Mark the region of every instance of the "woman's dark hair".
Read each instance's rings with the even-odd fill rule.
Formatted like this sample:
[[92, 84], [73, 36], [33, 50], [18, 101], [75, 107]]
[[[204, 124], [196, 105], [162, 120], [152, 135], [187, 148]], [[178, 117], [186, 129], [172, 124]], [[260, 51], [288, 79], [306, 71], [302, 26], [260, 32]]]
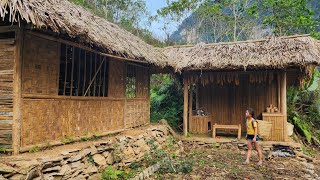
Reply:
[[254, 113], [255, 113], [253, 109], [254, 108], [248, 108], [247, 110], [252, 117], [254, 117]]

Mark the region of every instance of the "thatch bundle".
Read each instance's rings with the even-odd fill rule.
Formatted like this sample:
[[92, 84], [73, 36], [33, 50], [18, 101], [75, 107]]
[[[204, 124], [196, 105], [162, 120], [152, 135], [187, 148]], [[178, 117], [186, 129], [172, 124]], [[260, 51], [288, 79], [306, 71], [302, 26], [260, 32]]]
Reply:
[[281, 37], [272, 37], [268, 39], [253, 41], [249, 41], [232, 43], [200, 44], [193, 46], [176, 46], [164, 48], [162, 50], [170, 59], [169, 63], [178, 71], [189, 70], [235, 70], [258, 69], [281, 69], [293, 66], [298, 67], [305, 67], [311, 65], [320, 65], [320, 47], [318, 41], [307, 35], [299, 35], [301, 36]]
[[239, 75], [238, 73], [226, 72], [221, 72], [219, 73], [209, 73], [193, 74], [189, 74], [186, 76], [188, 84], [199, 83], [203, 86], [207, 85], [211, 83], [213, 83], [222, 86], [229, 84], [234, 84], [238, 85], [240, 84]]
[[106, 53], [127, 58], [146, 61], [153, 64], [164, 66], [166, 61], [165, 56], [160, 52], [137, 37], [130, 33], [120, 28], [118, 25], [111, 23], [104, 19], [96, 16], [79, 6], [72, 3], [67, 0], [0, 0], [0, 16], [1, 18], [0, 22], [7, 19], [11, 22], [20, 22], [18, 23], [26, 22], [33, 25], [34, 27], [39, 29], [44, 28], [49, 28], [57, 33], [66, 34], [72, 38], [76, 38], [80, 42], [86, 43], [102, 49]]
[[[237, 72], [204, 72], [200, 73], [189, 73], [185, 76], [188, 83], [190, 84], [199, 83], [203, 86], [210, 84], [214, 84], [222, 86], [230, 84], [240, 85], [240, 74]], [[254, 72], [247, 73], [248, 77], [250, 83], [255, 84], [271, 84], [273, 80], [275, 80], [276, 76], [277, 76], [275, 72], [266, 72], [252, 71]]]

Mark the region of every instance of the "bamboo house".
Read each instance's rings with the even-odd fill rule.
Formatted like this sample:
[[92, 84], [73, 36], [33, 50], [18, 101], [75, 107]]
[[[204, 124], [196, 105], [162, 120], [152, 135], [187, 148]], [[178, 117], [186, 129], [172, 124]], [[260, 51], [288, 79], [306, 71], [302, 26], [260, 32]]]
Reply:
[[169, 63], [177, 71], [182, 73], [184, 85], [184, 135], [188, 132], [200, 134], [207, 134], [211, 129], [215, 135], [215, 129], [234, 129], [239, 130], [239, 137], [241, 134], [241, 128], [245, 130], [245, 123], [244, 119], [246, 109], [251, 107], [255, 110], [256, 118], [262, 120], [272, 122], [270, 140], [283, 141], [287, 140], [287, 112], [286, 91], [288, 86], [302, 86], [306, 80], [311, 77], [313, 70], [320, 62], [320, 47], [318, 41], [306, 35], [288, 37], [272, 38], [262, 40], [230, 43], [206, 44], [190, 45], [169, 47], [162, 49], [163, 53], [170, 59]]
[[58, 142], [65, 138], [107, 134], [150, 123], [149, 82], [150, 67], [154, 65], [163, 66], [166, 58], [160, 52], [144, 42], [137, 37], [102, 18], [96, 16], [81, 7], [66, 0], [37, 0], [33, 1], [23, 0], [14, 0], [0, 2], [0, 125], [0, 146], [12, 149], [16, 154], [34, 145], [49, 144]]

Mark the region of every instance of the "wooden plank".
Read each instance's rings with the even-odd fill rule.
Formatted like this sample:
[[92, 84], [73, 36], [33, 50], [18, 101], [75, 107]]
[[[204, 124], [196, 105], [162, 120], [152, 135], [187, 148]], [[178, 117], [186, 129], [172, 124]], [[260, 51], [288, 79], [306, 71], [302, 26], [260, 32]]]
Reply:
[[[12, 128], [12, 124], [1, 124], [0, 122], [0, 130], [11, 130]], [[1, 144], [1, 143], [0, 142], [0, 144]]]
[[12, 136], [13, 146], [13, 154], [15, 155], [19, 154], [20, 149], [21, 145], [21, 87], [22, 89], [21, 82], [21, 69], [23, 49], [24, 38], [23, 29], [21, 28], [16, 32], [17, 42], [15, 51], [14, 68], [15, 73], [14, 76], [14, 85], [13, 92], [14, 96], [13, 101], [13, 132]]
[[184, 102], [183, 117], [183, 130], [184, 136], [187, 136], [188, 132], [188, 85], [187, 80], [185, 75], [183, 80], [184, 90]]

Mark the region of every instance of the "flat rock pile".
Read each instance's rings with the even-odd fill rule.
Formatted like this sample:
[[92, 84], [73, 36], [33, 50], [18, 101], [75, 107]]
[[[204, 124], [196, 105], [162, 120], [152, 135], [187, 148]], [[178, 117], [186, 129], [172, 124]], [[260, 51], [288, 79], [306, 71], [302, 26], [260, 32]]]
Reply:
[[150, 152], [150, 147], [149, 142], [154, 140], [153, 144], [160, 146], [165, 143], [169, 133], [167, 126], [163, 125], [161, 126], [151, 127], [143, 131], [144, 132], [137, 136], [120, 135], [114, 138], [107, 140], [97, 142], [93, 142], [89, 145], [80, 149], [70, 149], [62, 151], [57, 156], [44, 157], [26, 160], [17, 160], [4, 163], [0, 163], [0, 179], [80, 179], [90, 179], [91, 176], [100, 172], [107, 166], [111, 165], [122, 166], [129, 166], [132, 162], [141, 160], [146, 152]]

